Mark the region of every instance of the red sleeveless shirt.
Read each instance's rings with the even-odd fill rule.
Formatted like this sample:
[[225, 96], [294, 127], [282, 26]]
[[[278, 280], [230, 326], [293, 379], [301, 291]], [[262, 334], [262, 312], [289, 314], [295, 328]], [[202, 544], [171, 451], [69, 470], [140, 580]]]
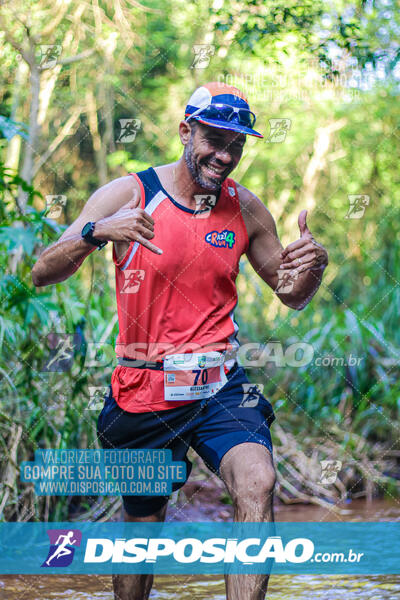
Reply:
[[[118, 262], [114, 247], [113, 254], [116, 270], [116, 291], [119, 325], [119, 331], [115, 348], [117, 356], [159, 361], [167, 354], [198, 352], [239, 347], [236, 338], [238, 327], [234, 320], [234, 312], [237, 302], [236, 278], [238, 274], [240, 256], [246, 252], [249, 242], [246, 227], [242, 216], [235, 182], [228, 178], [224, 181], [216, 204], [208, 211], [195, 213], [177, 202], [164, 190], [154, 168], [133, 175], [141, 188], [141, 207], [154, 218], [154, 238], [150, 241], [164, 251], [162, 255], [156, 254], [136, 242], [131, 242], [125, 256]], [[122, 409], [135, 413], [164, 410], [180, 406], [182, 402], [164, 400], [163, 371], [127, 367], [119, 365], [114, 370], [111, 383], [114, 398]]]

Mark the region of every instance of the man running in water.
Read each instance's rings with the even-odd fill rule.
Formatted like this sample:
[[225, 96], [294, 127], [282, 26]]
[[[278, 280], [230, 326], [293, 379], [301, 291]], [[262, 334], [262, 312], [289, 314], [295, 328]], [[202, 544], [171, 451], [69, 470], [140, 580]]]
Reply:
[[[238, 342], [234, 310], [237, 303], [236, 279], [241, 255], [246, 254], [253, 268], [287, 306], [299, 310], [308, 304], [320, 285], [323, 271], [328, 262], [326, 250], [315, 241], [306, 224], [306, 210], [299, 214], [300, 238], [284, 249], [279, 240], [273, 218], [262, 202], [249, 190], [228, 177], [240, 161], [247, 135], [263, 138], [254, 128], [255, 119], [246, 99], [238, 89], [221, 83], [208, 83], [197, 89], [187, 104], [185, 118], [179, 125], [179, 135], [184, 148], [183, 156], [176, 162], [118, 178], [97, 190], [90, 198], [79, 216], [58, 241], [43, 252], [32, 271], [34, 285], [41, 286], [63, 281], [73, 274], [95, 248], [113, 242], [119, 327], [116, 348], [118, 364], [112, 375], [110, 390], [98, 420], [98, 436], [104, 448], [171, 448], [173, 460], [186, 460], [188, 477], [192, 465], [185, 455], [191, 446], [224, 482], [232, 499], [235, 521], [263, 522], [273, 520], [272, 497], [275, 479], [269, 426], [275, 418], [270, 404], [257, 389], [252, 389], [252, 403], [243, 402], [249, 381], [234, 357]], [[125, 521], [163, 521], [169, 496], [125, 496], [123, 500]], [[226, 575], [227, 599], [232, 600], [260, 600], [265, 597], [268, 575]], [[149, 597], [153, 575], [114, 575], [115, 597], [119, 600], [143, 600]]]

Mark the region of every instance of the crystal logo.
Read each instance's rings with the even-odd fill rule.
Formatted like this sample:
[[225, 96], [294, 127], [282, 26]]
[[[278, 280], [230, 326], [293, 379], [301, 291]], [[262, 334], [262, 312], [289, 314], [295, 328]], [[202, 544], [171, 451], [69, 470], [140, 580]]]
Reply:
[[71, 334], [50, 332], [47, 336], [50, 357], [48, 359], [42, 367], [42, 372], [64, 372], [70, 370], [72, 366], [75, 352], [80, 348], [81, 342], [79, 334]]
[[46, 559], [40, 567], [65, 567], [71, 564], [74, 556], [75, 548], [80, 546], [82, 537], [81, 531], [76, 529], [52, 529], [47, 531], [50, 542], [50, 547]]

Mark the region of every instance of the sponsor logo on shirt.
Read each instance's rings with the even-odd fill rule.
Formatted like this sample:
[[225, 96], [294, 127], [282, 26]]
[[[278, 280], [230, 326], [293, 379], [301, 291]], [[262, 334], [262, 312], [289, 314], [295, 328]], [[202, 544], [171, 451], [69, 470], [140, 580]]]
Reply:
[[215, 231], [208, 232], [205, 236], [205, 241], [216, 247], [223, 247], [223, 248], [227, 247], [231, 249], [235, 242], [235, 232], [226, 229], [221, 232]]

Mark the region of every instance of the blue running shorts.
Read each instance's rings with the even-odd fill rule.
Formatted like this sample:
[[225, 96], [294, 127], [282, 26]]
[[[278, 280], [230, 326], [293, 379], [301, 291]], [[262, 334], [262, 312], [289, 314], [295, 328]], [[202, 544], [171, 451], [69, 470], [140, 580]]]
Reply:
[[[250, 384], [243, 368], [236, 363], [227, 374], [228, 380], [218, 393], [211, 397], [196, 401], [168, 410], [139, 413], [126, 412], [119, 407], [112, 395], [111, 385], [98, 419], [97, 432], [101, 444], [104, 449], [171, 449], [173, 461], [186, 461], [188, 479], [192, 466], [186, 455], [189, 447], [193, 448], [211, 470], [218, 475], [221, 461], [226, 452], [236, 445], [246, 442], [253, 442], [263, 445], [272, 453], [272, 442], [269, 428], [275, 418], [272, 407], [254, 384]], [[141, 517], [153, 514], [162, 508], [168, 501], [169, 496], [122, 496], [124, 507], [128, 515]], [[176, 490], [183, 486], [185, 482], [175, 482], [171, 489]]]

